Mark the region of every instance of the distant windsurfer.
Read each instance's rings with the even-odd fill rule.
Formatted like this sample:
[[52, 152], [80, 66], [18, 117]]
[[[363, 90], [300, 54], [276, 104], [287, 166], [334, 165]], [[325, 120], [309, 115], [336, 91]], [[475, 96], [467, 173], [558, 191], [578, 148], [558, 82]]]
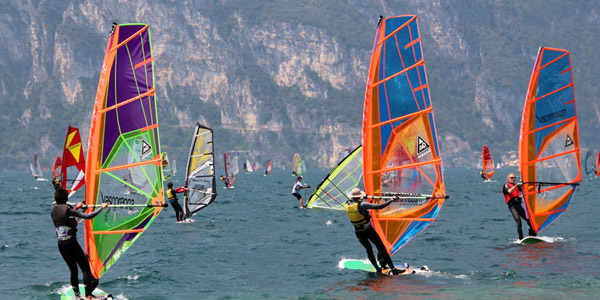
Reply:
[[503, 187], [503, 192], [505, 199], [505, 201], [514, 219], [517, 224], [517, 229], [520, 240], [523, 239], [522, 224], [521, 218], [526, 220], [527, 224], [529, 228], [529, 236], [536, 236], [536, 232], [533, 230], [530, 222], [526, 215], [525, 211], [521, 205], [522, 200], [521, 196], [522, 188], [521, 190], [522, 183], [515, 184], [515, 179], [516, 177], [514, 173], [510, 173], [507, 177], [507, 183]]
[[52, 209], [51, 214], [52, 220], [54, 224], [58, 240], [58, 249], [69, 268], [70, 272], [70, 282], [76, 298], [80, 298], [78, 275], [77, 265], [82, 270], [83, 276], [83, 282], [85, 286], [85, 293], [86, 299], [98, 299], [91, 294], [98, 284], [98, 279], [94, 278], [91, 272], [88, 260], [85, 254], [77, 241], [76, 235], [77, 229], [77, 222], [75, 218], [91, 219], [98, 215], [108, 204], [102, 203], [101, 208], [91, 213], [87, 214], [76, 209], [83, 207], [83, 203], [78, 203], [75, 208], [67, 204], [68, 196], [68, 191], [59, 187], [55, 192], [54, 197], [56, 204]]
[[486, 178], [485, 174], [483, 170], [480, 170], [480, 175], [483, 180], [486, 180]]
[[302, 176], [298, 176], [296, 181], [294, 184], [292, 191], [292, 195], [294, 195], [299, 201], [299, 207], [300, 209], [304, 209], [305, 207], [303, 201], [303, 199], [300, 193], [300, 190], [303, 189], [310, 188], [310, 186], [302, 183]]
[[52, 184], [55, 190], [55, 191], [59, 189], [60, 187], [61, 189], [61, 182], [59, 178], [55, 178], [52, 180]]
[[[369, 209], [381, 209], [391, 204], [396, 199], [391, 199], [385, 202], [378, 204], [374, 204], [361, 201], [366, 196], [364, 192], [357, 188], [353, 188], [350, 193], [350, 200], [346, 204], [346, 211], [350, 220], [354, 226], [355, 234], [362, 246], [366, 249], [368, 258], [377, 271], [377, 273], [381, 273], [383, 269], [389, 268], [394, 276], [406, 271], [402, 269], [395, 269], [394, 265], [381, 239], [371, 224]], [[371, 243], [376, 246], [378, 253], [378, 259], [382, 266], [379, 266], [373, 252]]]
[[221, 182], [222, 181], [223, 181], [226, 187], [229, 188], [229, 182], [228, 178], [227, 178], [222, 175], [220, 177]]
[[173, 183], [168, 181], [167, 186], [168, 186], [167, 195], [169, 201], [174, 210], [175, 210], [177, 223], [180, 223], [184, 221], [184, 213], [182, 208], [178, 202], [177, 193], [181, 193], [187, 190], [187, 188], [185, 187], [180, 187], [176, 189], [173, 188]]

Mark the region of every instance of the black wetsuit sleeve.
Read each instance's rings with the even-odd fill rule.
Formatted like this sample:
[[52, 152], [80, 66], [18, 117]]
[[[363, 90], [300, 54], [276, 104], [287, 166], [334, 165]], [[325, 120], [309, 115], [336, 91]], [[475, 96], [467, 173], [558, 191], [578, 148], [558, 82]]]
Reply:
[[362, 202], [360, 206], [361, 209], [381, 209], [387, 206], [393, 202], [394, 200], [395, 199], [391, 199], [387, 201], [382, 203], [376, 204], [374, 204], [366, 202]]
[[91, 213], [88, 214], [84, 213], [81, 211], [70, 208], [67, 211], [67, 216], [71, 216], [86, 219], [91, 219], [93, 218], [100, 213], [103, 209], [101, 206], [100, 208]]
[[507, 184], [504, 184], [503, 186], [503, 190], [502, 190], [504, 195], [508, 195], [509, 194], [508, 192], [508, 188]]

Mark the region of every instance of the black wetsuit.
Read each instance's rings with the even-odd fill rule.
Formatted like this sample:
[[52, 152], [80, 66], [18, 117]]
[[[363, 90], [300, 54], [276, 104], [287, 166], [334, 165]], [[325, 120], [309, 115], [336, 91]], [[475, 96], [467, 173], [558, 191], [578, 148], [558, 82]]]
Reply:
[[360, 201], [358, 205], [358, 211], [366, 219], [366, 223], [358, 226], [354, 224], [355, 234], [362, 246], [366, 249], [369, 260], [376, 269], [378, 268], [372, 248], [371, 243], [377, 248], [378, 254], [378, 260], [381, 264], [381, 269], [385, 268], [394, 269], [394, 265], [380, 237], [371, 225], [370, 215], [368, 209], [380, 209], [389, 205], [394, 200], [390, 200], [379, 204], [373, 204], [366, 202]]
[[178, 202], [177, 193], [179, 193], [178, 189], [175, 189], [171, 188], [167, 190], [167, 195], [172, 207], [174, 208], [176, 215], [177, 222], [184, 221], [184, 212], [182, 208]]
[[96, 216], [103, 209], [101, 208], [89, 214], [73, 209], [70, 205], [64, 204], [60, 204], [54, 206], [51, 212], [51, 216], [55, 227], [58, 240], [58, 249], [69, 268], [70, 272], [70, 282], [76, 295], [79, 295], [79, 285], [77, 264], [81, 268], [83, 275], [83, 282], [86, 287], [86, 296], [91, 295], [98, 284], [98, 280], [92, 275], [87, 257], [77, 241], [76, 236], [77, 230], [76, 226], [77, 222], [74, 217], [86, 219], [90, 219]]
[[[532, 226], [526, 214], [524, 209], [521, 204], [523, 198], [519, 197], [513, 197], [509, 200], [507, 204], [510, 211], [517, 225], [517, 230], [519, 239], [523, 239], [522, 223], [521, 218], [526, 220], [527, 224], [529, 228], [529, 236], [536, 236], [535, 230], [533, 232]], [[503, 184], [503, 192], [504, 196], [509, 195], [508, 190], [510, 188], [507, 184]], [[521, 192], [520, 186], [515, 187]]]

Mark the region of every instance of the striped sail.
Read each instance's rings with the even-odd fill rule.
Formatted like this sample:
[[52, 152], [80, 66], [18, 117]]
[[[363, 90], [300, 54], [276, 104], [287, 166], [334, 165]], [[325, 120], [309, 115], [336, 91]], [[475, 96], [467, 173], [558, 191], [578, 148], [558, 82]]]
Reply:
[[519, 148], [519, 167], [524, 184], [523, 189], [524, 202], [533, 228], [536, 232], [541, 231], [562, 214], [566, 211], [578, 184], [581, 180], [581, 166], [576, 106], [572, 73], [569, 52], [561, 49], [547, 48], [540, 48], [533, 70], [524, 107]]
[[[98, 278], [104, 274], [148, 227], [162, 209], [163, 200], [162, 159], [160, 149], [155, 91], [154, 66], [151, 45], [149, 25], [144, 24], [114, 24], [109, 38], [101, 73], [92, 118], [88, 145], [86, 171], [86, 204], [107, 203], [112, 204], [137, 205], [141, 206], [114, 207], [103, 210], [95, 219], [85, 221], [86, 251], [88, 255], [93, 275]], [[87, 208], [89, 213], [94, 208]]]
[[188, 189], [185, 194], [184, 199], [184, 212], [187, 217], [191, 216], [207, 206], [213, 202], [217, 196], [216, 187], [214, 165], [214, 155], [213, 130], [198, 123], [197, 122], [191, 145], [186, 174], [186, 185]]
[[70, 197], [85, 184], [85, 177], [86, 163], [84, 157], [84, 149], [82, 145], [82, 141], [80, 136], [79, 129], [74, 127], [69, 126], [68, 129], [63, 150], [62, 163], [62, 173], [63, 175], [61, 183], [62, 188], [68, 189]]
[[372, 223], [390, 253], [394, 253], [434, 221], [443, 204], [446, 194], [434, 120], [433, 108], [430, 99], [425, 63], [422, 53], [420, 33], [416, 16], [408, 15], [382, 19], [377, 30], [372, 54], [365, 96], [363, 120], [363, 160], [365, 192], [368, 196], [377, 196], [410, 194], [421, 198], [415, 199], [401, 199], [383, 209], [371, 211]]
[[333, 168], [320, 184], [311, 196], [306, 205], [309, 208], [317, 207], [322, 208], [328, 208], [340, 210], [345, 210], [344, 203], [349, 200], [348, 194], [350, 190], [358, 186], [362, 181], [363, 172], [362, 155], [362, 146], [359, 146], [343, 159], [337, 166]]

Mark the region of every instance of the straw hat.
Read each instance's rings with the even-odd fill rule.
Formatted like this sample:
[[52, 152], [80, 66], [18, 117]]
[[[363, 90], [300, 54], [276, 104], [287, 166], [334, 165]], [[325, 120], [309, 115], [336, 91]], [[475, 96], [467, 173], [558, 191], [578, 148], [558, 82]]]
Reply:
[[355, 199], [357, 200], [365, 197], [366, 195], [365, 193], [358, 188], [353, 188], [350, 192], [349, 194], [350, 198]]

